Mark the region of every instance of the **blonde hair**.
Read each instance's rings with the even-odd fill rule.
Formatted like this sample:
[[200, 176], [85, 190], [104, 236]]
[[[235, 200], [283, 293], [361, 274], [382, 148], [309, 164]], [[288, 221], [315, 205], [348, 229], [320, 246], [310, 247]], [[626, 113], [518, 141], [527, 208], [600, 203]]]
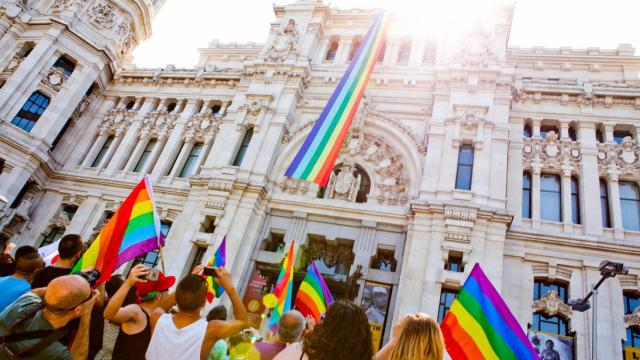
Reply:
[[390, 356], [390, 360], [443, 360], [443, 337], [438, 324], [431, 316], [423, 313], [417, 313], [414, 315], [409, 315], [405, 320], [404, 328], [393, 349]]

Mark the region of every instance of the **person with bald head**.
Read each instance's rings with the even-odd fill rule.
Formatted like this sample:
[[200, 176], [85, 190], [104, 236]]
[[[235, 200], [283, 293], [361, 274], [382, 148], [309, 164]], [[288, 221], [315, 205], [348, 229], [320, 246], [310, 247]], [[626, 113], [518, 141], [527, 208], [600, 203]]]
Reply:
[[31, 289], [31, 283], [36, 272], [44, 267], [44, 262], [36, 249], [30, 246], [22, 246], [16, 250], [15, 267], [15, 272], [10, 276], [0, 277], [0, 289], [4, 289], [0, 294], [0, 313], [22, 295]]
[[271, 343], [265, 342], [258, 342], [253, 345], [260, 353], [260, 360], [271, 360], [288, 345], [300, 341], [304, 330], [306, 326], [306, 321], [304, 316], [297, 310], [291, 310], [282, 314], [278, 322], [278, 331], [276, 337], [275, 342]]
[[[88, 352], [88, 338], [91, 310], [98, 295], [97, 290], [92, 291], [86, 279], [78, 275], [65, 275], [51, 281], [42, 298], [30, 292], [22, 296], [0, 314], [0, 336], [5, 337], [5, 343], [0, 348], [0, 360], [11, 359], [18, 357], [22, 359], [86, 359]], [[79, 319], [78, 330], [70, 350], [61, 343], [57, 341], [69, 331], [69, 325], [74, 319]], [[33, 331], [44, 332], [34, 335]]]

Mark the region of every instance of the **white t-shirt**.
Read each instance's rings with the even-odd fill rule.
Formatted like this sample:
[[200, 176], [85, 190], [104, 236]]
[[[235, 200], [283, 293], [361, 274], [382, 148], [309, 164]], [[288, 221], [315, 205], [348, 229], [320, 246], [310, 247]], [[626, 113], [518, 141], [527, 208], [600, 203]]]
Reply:
[[208, 323], [204, 320], [200, 319], [193, 323], [180, 329], [176, 328], [171, 314], [162, 314], [158, 320], [151, 338], [146, 354], [146, 360], [153, 360], [169, 359], [174, 360], [195, 360], [200, 359], [201, 348], [206, 332]]

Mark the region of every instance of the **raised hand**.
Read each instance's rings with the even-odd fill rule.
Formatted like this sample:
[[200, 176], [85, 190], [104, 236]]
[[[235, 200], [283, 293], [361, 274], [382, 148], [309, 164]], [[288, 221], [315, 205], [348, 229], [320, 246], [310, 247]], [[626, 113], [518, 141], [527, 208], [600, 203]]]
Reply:
[[214, 271], [216, 275], [218, 283], [227, 291], [230, 289], [234, 288], [231, 276], [227, 269], [223, 267], [215, 267]]
[[149, 273], [149, 268], [141, 264], [138, 264], [132, 268], [126, 281], [129, 285], [133, 286], [136, 282], [145, 281], [147, 281], [143, 278]]

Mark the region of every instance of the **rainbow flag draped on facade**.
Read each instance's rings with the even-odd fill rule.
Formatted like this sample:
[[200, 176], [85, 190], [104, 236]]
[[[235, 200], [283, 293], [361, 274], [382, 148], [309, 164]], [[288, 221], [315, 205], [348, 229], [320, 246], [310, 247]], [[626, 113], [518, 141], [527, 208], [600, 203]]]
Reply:
[[466, 359], [538, 359], [537, 353], [505, 303], [486, 276], [480, 266], [476, 264], [467, 279], [442, 322], [441, 327], [447, 351], [453, 360]]
[[312, 315], [318, 324], [319, 324], [321, 315], [326, 313], [328, 307], [333, 303], [333, 299], [328, 287], [321, 274], [317, 269], [313, 260], [312, 260], [308, 266], [307, 273], [301, 284], [296, 296], [295, 303], [296, 308], [305, 316]]
[[[220, 298], [224, 292], [224, 289], [213, 276], [205, 276], [208, 287], [206, 297], [208, 304], [212, 302], [214, 298]], [[208, 267], [220, 267], [226, 265], [226, 234], [221, 243], [210, 260], [206, 265]]]
[[286, 255], [280, 272], [275, 285], [274, 294], [277, 300], [277, 304], [272, 313], [269, 322], [269, 328], [274, 329], [276, 328], [281, 315], [285, 312], [290, 310], [291, 308], [293, 281], [293, 275], [294, 271], [293, 267], [294, 259], [294, 241], [292, 241], [288, 252]]
[[97, 282], [98, 284], [108, 280], [114, 270], [131, 259], [156, 249], [164, 245], [164, 240], [160, 228], [161, 224], [155, 205], [151, 183], [149, 178], [146, 174], [141, 181], [132, 191], [104, 227], [88, 249], [74, 266], [73, 273], [89, 267], [99, 270], [101, 275]]
[[389, 21], [389, 16], [388, 12], [383, 12], [376, 19], [363, 40], [356, 54], [302, 146], [296, 155], [285, 174], [286, 176], [313, 182], [325, 187], [332, 171], [361, 99], [384, 42], [386, 28]]

